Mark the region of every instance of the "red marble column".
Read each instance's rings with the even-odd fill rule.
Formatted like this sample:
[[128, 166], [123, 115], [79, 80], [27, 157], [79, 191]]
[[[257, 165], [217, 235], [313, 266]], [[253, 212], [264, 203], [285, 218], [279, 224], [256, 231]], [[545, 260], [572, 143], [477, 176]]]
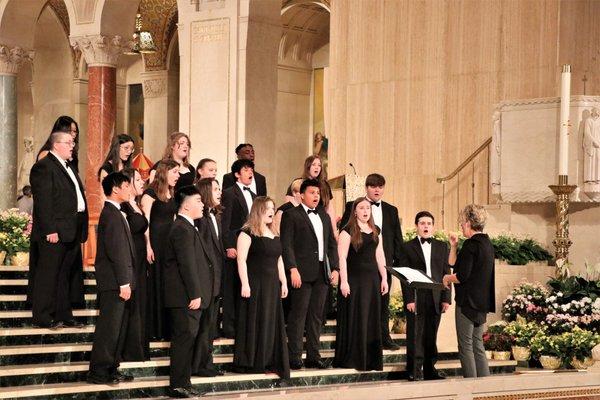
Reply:
[[101, 194], [102, 190], [97, 174], [109, 149], [116, 122], [116, 68], [111, 66], [91, 66], [87, 69], [89, 73], [88, 90], [88, 123], [86, 155], [87, 159], [87, 166], [85, 180], [86, 193], [89, 215], [89, 236], [84, 248], [84, 265], [94, 265], [96, 252], [96, 228], [101, 210], [103, 206]]

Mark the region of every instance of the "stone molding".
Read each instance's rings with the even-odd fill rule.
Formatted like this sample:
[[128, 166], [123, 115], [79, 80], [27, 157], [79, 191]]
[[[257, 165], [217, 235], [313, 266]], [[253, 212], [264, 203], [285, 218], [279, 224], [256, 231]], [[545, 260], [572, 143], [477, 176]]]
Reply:
[[70, 43], [73, 48], [81, 51], [88, 66], [107, 66], [116, 68], [119, 56], [125, 51], [130, 49], [130, 43], [118, 35], [112, 37], [101, 35], [89, 35], [91, 36], [70, 37]]
[[34, 51], [22, 49], [22, 48], [17, 46], [13, 47], [6, 46], [4, 45], [0, 45], [0, 74], [5, 75], [16, 75], [20, 66], [25, 62], [29, 61], [29, 62], [33, 61]]
[[[560, 103], [560, 97], [548, 97], [544, 98], [522, 99], [503, 101], [495, 105], [495, 109], [499, 110], [505, 107], [519, 106], [530, 105], [534, 105], [555, 104]], [[576, 102], [585, 102], [596, 103], [600, 102], [600, 96], [578, 95], [574, 95], [570, 97], [571, 103]]]
[[152, 98], [163, 97], [167, 95], [167, 78], [157, 77], [146, 79], [142, 79], [143, 90], [143, 94], [144, 98]]

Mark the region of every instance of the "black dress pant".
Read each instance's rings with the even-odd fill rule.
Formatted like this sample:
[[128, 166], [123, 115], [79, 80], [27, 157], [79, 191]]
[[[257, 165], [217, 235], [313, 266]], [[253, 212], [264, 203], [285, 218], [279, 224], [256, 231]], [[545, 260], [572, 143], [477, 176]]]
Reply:
[[289, 354], [290, 361], [297, 361], [301, 360], [303, 345], [302, 339], [306, 326], [306, 341], [307, 361], [316, 361], [320, 360], [320, 355], [319, 350], [324, 308], [325, 303], [329, 286], [322, 278], [318, 278], [315, 282], [308, 282], [302, 281], [301, 287], [297, 289], [293, 288], [290, 289], [290, 308], [288, 319], [287, 331]]
[[170, 388], [187, 388], [191, 387], [191, 381], [192, 363], [194, 355], [194, 350], [198, 344], [200, 320], [204, 310], [191, 310], [187, 308], [169, 308], [171, 319], [171, 334], [170, 357]]
[[235, 336], [236, 307], [240, 294], [241, 286], [238, 273], [237, 262], [235, 259], [226, 259], [223, 266], [222, 303], [223, 312], [222, 319], [222, 330], [225, 337], [234, 338]]
[[90, 362], [90, 375], [102, 378], [109, 377], [115, 373], [122, 358], [123, 350], [127, 336], [130, 315], [134, 308], [132, 302], [136, 291], [132, 291], [131, 297], [128, 301], [124, 301], [119, 295], [119, 291], [103, 291], [98, 294], [98, 302], [100, 314], [97, 320]]
[[74, 264], [81, 264], [81, 260], [77, 261], [77, 257], [81, 258], [81, 244], [77, 241], [67, 243], [63, 242], [51, 243], [45, 240], [31, 242], [36, 248], [32, 251], [36, 256], [35, 272], [33, 276], [33, 286], [31, 290], [33, 323], [42, 326], [47, 326], [53, 321], [66, 321], [72, 319], [72, 309], [70, 295], [70, 289]]
[[214, 369], [213, 358], [213, 339], [214, 327], [216, 323], [217, 317], [218, 298], [213, 298], [207, 309], [202, 310], [199, 322], [199, 330], [196, 343], [195, 345], [192, 366], [192, 373], [197, 373], [203, 370], [210, 370]]
[[[382, 296], [381, 307], [381, 322], [382, 342], [384, 344], [391, 341], [391, 338], [389, 328], [389, 306], [390, 296], [389, 292]], [[392, 282], [392, 276], [388, 271], [387, 275], [387, 279], [388, 287], [391, 288]]]
[[417, 315], [411, 312], [407, 312], [407, 371], [413, 374], [415, 367], [418, 372], [422, 368], [424, 376], [426, 377], [434, 373], [438, 354], [436, 342], [437, 338], [437, 333], [440, 322], [441, 316], [436, 312], [431, 292], [424, 291], [419, 293], [416, 305], [417, 309]]

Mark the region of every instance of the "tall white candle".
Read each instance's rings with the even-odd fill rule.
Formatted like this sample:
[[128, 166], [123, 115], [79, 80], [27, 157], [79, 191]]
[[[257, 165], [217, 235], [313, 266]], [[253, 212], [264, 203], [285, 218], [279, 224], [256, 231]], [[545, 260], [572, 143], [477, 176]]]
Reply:
[[569, 129], [570, 90], [571, 76], [571, 65], [566, 64], [562, 66], [561, 87], [560, 119], [559, 146], [559, 175], [568, 175]]

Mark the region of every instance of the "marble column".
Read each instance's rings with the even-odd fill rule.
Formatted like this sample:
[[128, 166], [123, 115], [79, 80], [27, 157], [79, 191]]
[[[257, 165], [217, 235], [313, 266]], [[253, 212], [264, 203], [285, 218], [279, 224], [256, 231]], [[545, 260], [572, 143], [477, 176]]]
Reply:
[[87, 164], [84, 182], [89, 214], [89, 235], [83, 251], [84, 265], [93, 265], [95, 261], [96, 243], [96, 227], [102, 206], [101, 201], [101, 186], [97, 178], [97, 172], [100, 167], [109, 148], [112, 137], [115, 131], [117, 106], [116, 101], [116, 69], [118, 58], [126, 48], [126, 44], [119, 36], [109, 37], [101, 35], [70, 37], [71, 45], [76, 49], [80, 49], [88, 66], [88, 125], [86, 135], [87, 148], [79, 150], [85, 152]]
[[101, 200], [101, 186], [97, 178], [97, 173], [109, 148], [115, 128], [116, 120], [116, 67], [119, 55], [123, 53], [126, 44], [119, 36], [109, 37], [98, 35], [93, 36], [75, 37], [70, 39], [72, 46], [81, 51], [88, 65], [88, 109], [87, 148], [81, 149], [86, 153], [87, 165], [85, 179], [85, 185], [91, 224], [95, 223], [102, 207]]
[[18, 68], [23, 62], [32, 60], [33, 56], [33, 52], [24, 50], [18, 47], [9, 47], [0, 45], [0, 153], [2, 156], [2, 161], [0, 164], [0, 210], [11, 208], [16, 206], [16, 200], [17, 162], [18, 146], [17, 139], [18, 135], [17, 118], [17, 95], [16, 84]]

